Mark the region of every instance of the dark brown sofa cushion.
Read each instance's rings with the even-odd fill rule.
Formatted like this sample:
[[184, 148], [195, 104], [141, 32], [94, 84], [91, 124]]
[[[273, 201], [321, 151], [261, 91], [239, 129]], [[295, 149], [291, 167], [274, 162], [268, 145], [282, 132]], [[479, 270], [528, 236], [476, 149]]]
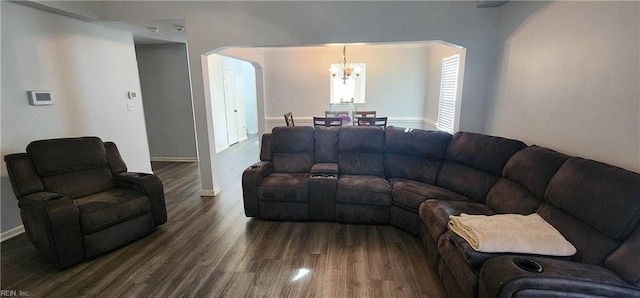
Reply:
[[338, 153], [337, 149], [338, 139], [338, 134], [340, 131], [340, 127], [327, 127], [317, 126], [314, 133], [315, 145], [315, 151], [314, 149], [316, 163], [337, 163]]
[[384, 174], [384, 159], [383, 155], [384, 145], [384, 131], [382, 127], [370, 126], [342, 126], [338, 138], [338, 164], [341, 174], [362, 175], [372, 175], [382, 177]]
[[431, 184], [435, 184], [437, 174], [440, 168], [445, 151], [451, 137], [449, 133], [438, 131], [432, 131], [392, 127], [388, 127], [385, 133], [385, 176], [388, 178], [404, 178]]
[[308, 182], [311, 175], [307, 173], [303, 174], [277, 173], [273, 173], [263, 179], [262, 182], [258, 188], [258, 197], [259, 201], [284, 202], [302, 202], [307, 203], [309, 195], [308, 186]]
[[273, 163], [273, 171], [283, 173], [308, 173], [315, 162], [314, 157], [314, 131], [312, 127], [300, 126], [293, 126], [291, 127], [278, 127], [274, 128], [270, 139], [271, 149], [271, 159]]
[[524, 143], [520, 141], [493, 136], [464, 132], [458, 132], [453, 137], [445, 153], [445, 160], [439, 173], [436, 184], [444, 188], [454, 191], [481, 203], [485, 203], [486, 197], [490, 189], [501, 177], [504, 166], [513, 154], [526, 147]]
[[594, 161], [578, 158], [572, 158], [567, 160], [550, 182], [546, 194], [548, 201], [558, 208], [571, 214], [587, 223], [612, 239], [623, 239], [627, 238], [640, 221], [640, 204], [638, 204], [640, 192], [640, 174]]
[[389, 183], [386, 179], [380, 177], [367, 175], [341, 175], [338, 181], [336, 197], [336, 202], [342, 204], [366, 205], [385, 206], [390, 206], [392, 201], [391, 191], [391, 187]]
[[469, 199], [457, 193], [430, 184], [406, 179], [393, 178], [395, 179], [390, 179], [393, 191], [393, 196], [394, 204], [417, 213], [421, 203], [428, 199], [453, 200], [468, 201]]
[[546, 221], [553, 226], [577, 249], [577, 253], [571, 257], [573, 261], [592, 264], [601, 264], [604, 260], [620, 243], [606, 236], [591, 226], [572, 215], [545, 203], [538, 208], [537, 213]]
[[523, 149], [515, 153], [508, 161], [503, 170], [503, 176], [523, 186], [538, 198], [542, 199], [550, 180], [569, 157], [569, 156], [559, 153], [550, 149], [533, 145]]
[[534, 213], [539, 206], [543, 201], [545, 191], [550, 180], [562, 165], [569, 157], [565, 155], [546, 148], [535, 146], [530, 146], [517, 152], [509, 159], [504, 168], [503, 173], [504, 178], [500, 178], [489, 191], [487, 195], [486, 204], [499, 213], [508, 213], [529, 214]]

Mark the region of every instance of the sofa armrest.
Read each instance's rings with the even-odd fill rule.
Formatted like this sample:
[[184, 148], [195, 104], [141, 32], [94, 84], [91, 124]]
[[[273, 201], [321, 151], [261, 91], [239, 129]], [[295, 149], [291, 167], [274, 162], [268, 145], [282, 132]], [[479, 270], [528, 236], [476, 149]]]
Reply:
[[68, 267], [79, 262], [85, 258], [82, 229], [81, 229], [78, 209], [74, 202], [69, 198], [60, 194], [48, 192], [37, 192], [19, 198], [19, 205], [22, 219], [27, 236], [38, 250], [57, 267], [61, 269]]
[[501, 256], [486, 261], [481, 270], [479, 281], [479, 297], [552, 297], [561, 296], [600, 297], [604, 296], [611, 297], [640, 297], [640, 288], [628, 284], [611, 271], [602, 266], [538, 257]]
[[248, 217], [254, 217], [258, 215], [258, 197], [257, 199], [258, 187], [264, 178], [272, 172], [272, 162], [268, 161], [261, 161], [251, 166], [244, 171], [242, 177], [242, 185], [245, 214]]
[[115, 175], [116, 186], [119, 187], [136, 190], [144, 194], [149, 200], [152, 217], [155, 226], [159, 226], [167, 221], [167, 216], [163, 185], [159, 178], [156, 175], [144, 173], [126, 172]]

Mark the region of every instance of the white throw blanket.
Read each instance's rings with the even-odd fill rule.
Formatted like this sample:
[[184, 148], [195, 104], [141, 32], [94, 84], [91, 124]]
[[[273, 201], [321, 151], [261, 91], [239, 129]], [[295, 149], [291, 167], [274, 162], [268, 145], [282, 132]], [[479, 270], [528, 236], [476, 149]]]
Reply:
[[552, 226], [537, 214], [524, 215], [516, 214], [504, 214], [488, 216], [484, 215], [470, 215], [463, 213], [459, 216], [450, 216], [449, 229], [463, 238], [477, 251], [491, 253], [502, 253], [506, 252], [561, 256], [570, 256], [576, 253], [576, 248], [570, 243]]

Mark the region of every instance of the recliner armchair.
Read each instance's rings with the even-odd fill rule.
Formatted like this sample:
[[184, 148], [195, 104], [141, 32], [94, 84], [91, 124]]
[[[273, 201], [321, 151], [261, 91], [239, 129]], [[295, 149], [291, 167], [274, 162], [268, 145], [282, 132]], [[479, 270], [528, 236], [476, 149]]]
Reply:
[[84, 260], [125, 245], [150, 233], [158, 226], [167, 221], [167, 216], [162, 183], [157, 176], [151, 174], [127, 172], [127, 168], [115, 144], [111, 142], [104, 142], [96, 137], [83, 137], [34, 141], [27, 146], [26, 153], [11, 154], [4, 157], [13, 190], [19, 201], [20, 213], [28, 238], [43, 256], [61, 270]]

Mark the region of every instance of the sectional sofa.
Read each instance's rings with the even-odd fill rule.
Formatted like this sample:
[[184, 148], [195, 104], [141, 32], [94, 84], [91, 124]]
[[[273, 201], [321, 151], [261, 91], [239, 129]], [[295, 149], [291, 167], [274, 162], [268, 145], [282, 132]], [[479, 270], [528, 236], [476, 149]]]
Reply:
[[[452, 297], [602, 296], [640, 297], [640, 174], [594, 161], [565, 155], [540, 146], [528, 146], [521, 141], [467, 132], [449, 133], [416, 129], [344, 126], [339, 128], [311, 127], [277, 127], [262, 137], [260, 161], [244, 171], [242, 180], [245, 215], [262, 219], [304, 221], [316, 220], [352, 223], [390, 224], [421, 238], [448, 295]], [[504, 214], [538, 214], [562, 234], [577, 249], [577, 253], [569, 257], [556, 257], [526, 254], [500, 253], [484, 253], [476, 251], [462, 238], [448, 229], [449, 216], [462, 213], [487, 215]]]

